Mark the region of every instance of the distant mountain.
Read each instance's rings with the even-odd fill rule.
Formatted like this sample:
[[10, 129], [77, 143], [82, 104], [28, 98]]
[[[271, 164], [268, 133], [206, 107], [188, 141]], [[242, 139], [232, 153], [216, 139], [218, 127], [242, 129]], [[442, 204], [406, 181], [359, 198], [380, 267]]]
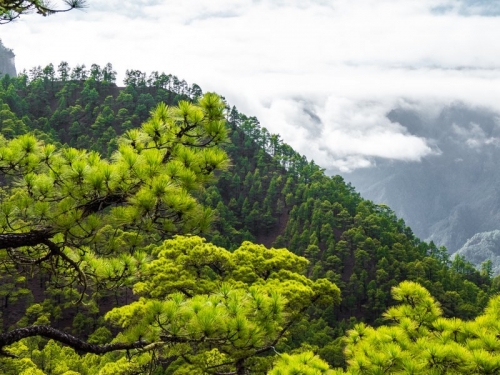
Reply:
[[453, 104], [443, 109], [438, 115], [431, 119], [416, 111], [401, 109], [392, 110], [387, 116], [391, 121], [400, 123], [412, 134], [426, 138], [436, 150], [437, 154], [426, 157], [420, 162], [401, 162], [378, 160], [376, 167], [357, 170], [344, 176], [365, 197], [377, 203], [387, 203], [409, 225], [417, 236], [447, 247], [450, 253], [456, 252], [475, 234], [500, 229], [500, 169], [497, 164], [500, 159], [500, 131], [499, 114], [485, 108], [469, 108], [462, 104]]
[[0, 39], [0, 75], [4, 75], [8, 74], [13, 77], [17, 76], [15, 65], [15, 55], [11, 49], [6, 48]]
[[478, 233], [468, 240], [460, 250], [456, 253], [463, 256], [474, 264], [479, 265], [488, 260], [492, 260], [492, 272], [496, 275], [500, 274], [500, 230], [494, 230], [494, 231]]

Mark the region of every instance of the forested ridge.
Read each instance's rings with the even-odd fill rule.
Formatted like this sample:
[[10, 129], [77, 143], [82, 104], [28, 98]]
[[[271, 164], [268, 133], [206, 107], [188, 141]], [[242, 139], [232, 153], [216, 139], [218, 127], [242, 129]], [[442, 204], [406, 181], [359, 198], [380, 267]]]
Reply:
[[[5, 76], [0, 80], [1, 157], [4, 189], [2, 197], [2, 234], [46, 235], [29, 250], [21, 242], [3, 245], [0, 299], [4, 333], [47, 324], [95, 346], [86, 348], [54, 334], [43, 337], [28, 335], [2, 343], [6, 373], [40, 374], [103, 373], [263, 373], [280, 357], [273, 373], [286, 373], [297, 364], [330, 371], [311, 351], [328, 361], [331, 367], [345, 367], [344, 345], [352, 373], [411, 373], [429, 373], [430, 360], [395, 350], [393, 358], [361, 358], [363, 340], [353, 339], [367, 324], [379, 326], [389, 318], [404, 326], [395, 334], [425, 338], [437, 320], [447, 329], [445, 318], [469, 320], [482, 314], [491, 297], [498, 292], [498, 281], [491, 278], [491, 265], [486, 262], [480, 272], [459, 256], [450, 260], [445, 249], [420, 241], [389, 208], [363, 199], [339, 176], [328, 177], [322, 168], [298, 153], [252, 118], [192, 85], [172, 75], [127, 70], [124, 87], [118, 87], [112, 64], [72, 67], [63, 62], [57, 66], [37, 67], [15, 78]], [[415, 323], [405, 303], [418, 310], [420, 303], [433, 311], [430, 319]], [[471, 363], [478, 358], [473, 353], [449, 371], [473, 371]], [[102, 348], [118, 334], [116, 343], [127, 343], [127, 353]], [[49, 202], [69, 196], [79, 204], [53, 207]], [[49, 209], [74, 212], [63, 219], [50, 218]], [[399, 348], [422, 352], [402, 339]], [[424, 286], [440, 304], [440, 308], [421, 290]], [[437, 373], [449, 370], [442, 363], [432, 368]], [[133, 165], [137, 163], [151, 172], [136, 172]], [[454, 355], [451, 348], [442, 356], [446, 362]], [[178, 237], [174, 234], [198, 234], [206, 237]], [[396, 308], [391, 289], [403, 305]], [[487, 349], [494, 363], [497, 348]], [[169, 181], [157, 182], [159, 170]], [[400, 297], [402, 289], [416, 301]], [[469, 350], [484, 350], [480, 341]], [[78, 190], [78, 168], [84, 188]], [[287, 357], [276, 353], [303, 352]], [[183, 200], [173, 201], [172, 195], [183, 195]], [[55, 342], [69, 345], [83, 356]], [[269, 250], [257, 244], [287, 250]], [[90, 150], [80, 153], [70, 147]], [[415, 284], [399, 284], [407, 279]]]

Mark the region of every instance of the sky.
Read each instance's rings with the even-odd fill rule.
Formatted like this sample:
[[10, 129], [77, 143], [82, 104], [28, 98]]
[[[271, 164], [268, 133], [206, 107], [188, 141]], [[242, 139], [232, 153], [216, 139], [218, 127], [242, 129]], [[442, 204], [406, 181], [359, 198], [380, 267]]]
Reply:
[[0, 26], [0, 37], [5, 45], [15, 51], [17, 71], [67, 61], [71, 66], [112, 63], [120, 86], [126, 69], [138, 69], [145, 72], [157, 71], [175, 75], [191, 84], [196, 82], [205, 91], [215, 91], [248, 116], [255, 116], [271, 133], [278, 133], [285, 142], [332, 173], [372, 167], [380, 159], [416, 162], [440, 153], [433, 141], [411, 133], [403, 125], [390, 122], [385, 115], [393, 108], [415, 109], [423, 116], [436, 116], [443, 107], [459, 102], [474, 108], [486, 108], [500, 114], [500, 0], [210, 0], [89, 0], [86, 11], [73, 11], [48, 17], [26, 15], [16, 22]]

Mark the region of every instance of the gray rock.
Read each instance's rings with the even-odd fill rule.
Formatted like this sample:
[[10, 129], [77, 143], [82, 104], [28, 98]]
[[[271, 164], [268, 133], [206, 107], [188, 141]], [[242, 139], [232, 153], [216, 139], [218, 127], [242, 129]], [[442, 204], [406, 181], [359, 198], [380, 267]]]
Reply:
[[15, 65], [15, 55], [12, 50], [7, 48], [3, 45], [0, 39], [0, 76], [8, 74], [13, 77], [17, 76]]
[[493, 274], [496, 275], [500, 274], [500, 230], [494, 230], [494, 231], [478, 233], [468, 240], [456, 253], [463, 256], [477, 267], [479, 268], [484, 261], [491, 260], [492, 262], [492, 266]]

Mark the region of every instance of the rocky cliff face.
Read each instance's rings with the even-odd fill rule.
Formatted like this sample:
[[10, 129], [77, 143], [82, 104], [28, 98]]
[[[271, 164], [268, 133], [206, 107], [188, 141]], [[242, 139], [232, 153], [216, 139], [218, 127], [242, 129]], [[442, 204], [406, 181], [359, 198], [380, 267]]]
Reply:
[[11, 76], [15, 76], [17, 75], [15, 65], [15, 56], [12, 50], [5, 47], [0, 40], [0, 75], [3, 75], [8, 74]]
[[461, 249], [456, 253], [463, 256], [474, 264], [479, 267], [484, 262], [488, 260], [492, 260], [492, 268], [493, 274], [497, 275], [500, 274], [500, 230], [494, 230], [494, 231], [478, 233], [468, 240]]

